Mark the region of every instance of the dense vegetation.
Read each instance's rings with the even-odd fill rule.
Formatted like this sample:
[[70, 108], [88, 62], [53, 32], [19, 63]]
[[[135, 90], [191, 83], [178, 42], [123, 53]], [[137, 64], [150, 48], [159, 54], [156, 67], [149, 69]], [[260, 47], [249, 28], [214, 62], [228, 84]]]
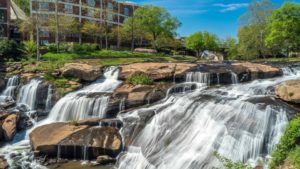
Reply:
[[300, 133], [300, 117], [297, 117], [290, 122], [285, 132], [275, 150], [272, 154], [272, 160], [270, 164], [271, 169], [276, 167], [283, 163], [283, 161], [287, 159], [291, 161], [293, 166], [296, 168], [300, 168]]
[[154, 83], [153, 79], [146, 75], [142, 74], [137, 74], [139, 75], [134, 75], [128, 78], [128, 80], [127, 80], [129, 84], [136, 85], [150, 85]]

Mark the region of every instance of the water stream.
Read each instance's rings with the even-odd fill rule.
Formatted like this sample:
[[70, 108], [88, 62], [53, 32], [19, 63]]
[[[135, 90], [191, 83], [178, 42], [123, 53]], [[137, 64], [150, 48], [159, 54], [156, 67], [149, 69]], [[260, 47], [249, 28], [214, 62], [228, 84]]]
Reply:
[[52, 109], [47, 120], [51, 122], [59, 121], [63, 121], [78, 120], [85, 119], [93, 117], [105, 117], [106, 109], [109, 102], [109, 95], [104, 95], [114, 91], [122, 82], [117, 80], [119, 75], [119, 71], [118, 67], [111, 67], [106, 69], [104, 73], [104, 77], [99, 79], [95, 82], [88, 86], [76, 92], [73, 92], [67, 95], [58, 101]]
[[193, 92], [179, 93], [170, 96], [166, 99], [155, 105], [146, 108], [138, 109], [128, 113], [119, 115], [118, 118], [124, 122], [124, 126], [121, 131], [122, 135], [129, 144], [129, 147], [119, 158], [115, 168], [122, 169], [209, 169], [215, 167], [222, 167], [219, 161], [214, 155], [215, 152], [232, 160], [237, 161], [247, 162], [253, 166], [268, 160], [270, 154], [279, 140], [288, 122], [290, 115], [294, 113], [294, 110], [272, 97], [274, 86], [283, 81], [293, 79], [299, 79], [300, 77], [295, 68], [290, 73], [286, 72], [284, 77], [265, 80], [258, 80], [245, 84], [238, 84], [217, 88], [207, 88], [207, 83], [204, 82], [202, 86]]

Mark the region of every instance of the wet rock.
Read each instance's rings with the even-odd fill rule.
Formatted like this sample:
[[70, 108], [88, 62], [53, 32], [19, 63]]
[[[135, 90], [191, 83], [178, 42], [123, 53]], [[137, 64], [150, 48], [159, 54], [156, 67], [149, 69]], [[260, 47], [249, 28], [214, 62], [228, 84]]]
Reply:
[[175, 78], [175, 80], [182, 81], [182, 79], [184, 79], [186, 72], [188, 72], [197, 68], [198, 66], [197, 64], [181, 63], [137, 63], [133, 64], [125, 65], [121, 66], [121, 79], [126, 79], [133, 75], [140, 74], [144, 74], [155, 80], [168, 80], [173, 81], [174, 79], [172, 78]]
[[87, 81], [93, 81], [97, 79], [100, 75], [100, 68], [98, 67], [86, 64], [74, 63], [68, 63], [70, 64], [65, 64], [61, 71], [62, 71], [62, 76], [67, 77], [76, 77], [82, 80]]
[[[116, 113], [132, 108], [156, 102], [166, 97], [167, 91], [172, 84], [168, 83], [162, 84], [164, 83], [158, 83], [154, 85], [136, 85], [124, 84], [117, 89], [116, 90], [111, 97], [109, 105], [107, 109], [107, 113], [110, 117], [114, 117]], [[119, 105], [122, 104], [124, 105]]]
[[[34, 151], [38, 151], [42, 154], [46, 155], [55, 156], [57, 155], [57, 145], [64, 139], [76, 132], [84, 129], [88, 127], [89, 126], [83, 126], [85, 125], [79, 126], [71, 125], [67, 123], [52, 123], [54, 124], [45, 125], [37, 128], [33, 130], [30, 134], [30, 141], [32, 148]], [[46, 133], [48, 134], [46, 136], [45, 132]]]
[[96, 162], [102, 165], [112, 164], [116, 162], [116, 159], [106, 155], [102, 156], [98, 156], [96, 160]]
[[7, 160], [2, 157], [0, 157], [0, 169], [8, 169], [9, 167], [8, 162], [7, 164]]
[[277, 87], [276, 85], [275, 91], [276, 95], [281, 99], [287, 102], [298, 103], [300, 103], [300, 80], [292, 80], [281, 83]]
[[118, 130], [112, 127], [106, 127], [98, 126], [94, 127], [86, 125], [81, 125], [78, 121], [76, 124], [66, 123], [56, 123], [50, 124], [43, 126], [34, 129], [30, 135], [30, 140], [32, 147], [34, 151], [38, 151], [40, 155], [46, 155], [49, 157], [54, 157], [72, 159], [95, 159], [99, 156], [103, 155], [107, 155], [112, 157], [116, 157], [120, 153], [122, 146], [122, 140]]
[[18, 118], [16, 114], [12, 114], [10, 115], [6, 118], [5, 119], [2, 125], [3, 135], [5, 141], [9, 141], [12, 140], [16, 133], [17, 123]]
[[5, 79], [4, 78], [0, 76], [0, 91], [2, 91], [5, 87]]
[[36, 108], [39, 109], [45, 110], [46, 106], [46, 102], [48, 95], [49, 82], [44, 81], [38, 86], [37, 90], [37, 94], [38, 93], [36, 97], [37, 97], [36, 100]]

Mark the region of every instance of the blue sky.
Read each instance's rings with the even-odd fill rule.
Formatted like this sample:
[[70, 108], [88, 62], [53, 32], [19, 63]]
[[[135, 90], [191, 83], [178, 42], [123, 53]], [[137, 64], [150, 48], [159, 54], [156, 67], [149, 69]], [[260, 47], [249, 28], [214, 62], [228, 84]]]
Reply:
[[[178, 18], [183, 25], [178, 29], [179, 36], [185, 36], [198, 31], [207, 31], [212, 32], [216, 34], [222, 38], [226, 38], [227, 36], [231, 36], [236, 37], [238, 29], [238, 17], [245, 13], [248, 5], [252, 0], [189, 0], [130, 0], [139, 4], [150, 4], [160, 6], [168, 9], [170, 13]], [[278, 4], [282, 4], [285, 0], [272, 0], [272, 2]], [[291, 1], [299, 3], [300, 0], [289, 0]]]

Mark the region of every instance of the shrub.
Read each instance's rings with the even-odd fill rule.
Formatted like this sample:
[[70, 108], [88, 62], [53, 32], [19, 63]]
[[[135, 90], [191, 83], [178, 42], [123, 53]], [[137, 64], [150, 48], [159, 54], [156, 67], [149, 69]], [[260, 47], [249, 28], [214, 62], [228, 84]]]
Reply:
[[270, 165], [270, 169], [274, 168], [279, 165], [288, 157], [289, 153], [293, 151], [300, 142], [300, 117], [297, 117], [290, 122], [285, 132], [275, 150], [272, 154], [272, 159]]
[[134, 75], [128, 78], [128, 83], [135, 85], [150, 85], [154, 83], [153, 79], [146, 75], [142, 74], [137, 74], [139, 75]]
[[[248, 165], [243, 163], [240, 161], [234, 162], [231, 160], [227, 158], [222, 156], [216, 152], [214, 152], [214, 156], [223, 164], [224, 168], [229, 169], [252, 169], [252, 167]], [[214, 169], [219, 169], [215, 167]]]
[[1, 40], [0, 38], [0, 57], [1, 55], [0, 59], [7, 58], [11, 58], [15, 59], [19, 57], [20, 55], [20, 53], [18, 49], [19, 49], [19, 46], [15, 41], [2, 38]]
[[290, 153], [289, 158], [288, 156], [289, 162], [290, 160], [294, 168], [300, 168], [300, 146], [297, 146], [294, 151]]
[[36, 56], [37, 45], [36, 44], [33, 40], [27, 40], [29, 41], [24, 41], [23, 43], [22, 50], [21, 50], [24, 55], [29, 58]]

